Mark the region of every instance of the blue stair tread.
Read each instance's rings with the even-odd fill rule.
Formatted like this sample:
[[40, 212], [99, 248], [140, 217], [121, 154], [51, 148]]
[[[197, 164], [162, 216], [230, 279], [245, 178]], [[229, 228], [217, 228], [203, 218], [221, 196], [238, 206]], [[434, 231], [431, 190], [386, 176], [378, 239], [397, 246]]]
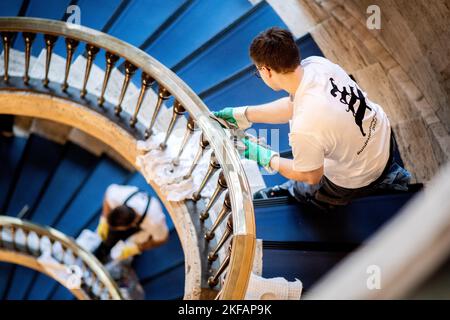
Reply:
[[[121, 0], [98, 0], [94, 1], [90, 0], [79, 0], [76, 5], [80, 8], [80, 25], [88, 27], [97, 30], [102, 30], [104, 26], [108, 21], [120, 4]], [[61, 38], [55, 46], [54, 51], [57, 54], [65, 58], [66, 56], [66, 48], [64, 39]], [[78, 55], [83, 53], [85, 50], [85, 43], [80, 43], [75, 53], [72, 61], [74, 61]], [[66, 15], [69, 16], [73, 14], [72, 11]], [[62, 15], [56, 18], [57, 19], [61, 19]]]
[[56, 286], [62, 286], [57, 281], [48, 276], [44, 274], [39, 274], [39, 275], [36, 279], [31, 290], [27, 296], [27, 300], [47, 300], [48, 298], [47, 294], [43, 295], [45, 294], [42, 293], [47, 292], [48, 289], [52, 290]]
[[264, 278], [284, 277], [291, 282], [298, 278], [303, 284], [303, 288], [307, 290], [319, 279], [332, 268], [348, 254], [348, 252], [316, 251], [288, 250], [278, 249], [263, 249], [263, 270], [262, 274]]
[[415, 193], [408, 193], [372, 196], [356, 199], [347, 206], [330, 213], [313, 212], [301, 204], [294, 203], [276, 206], [260, 207], [255, 207], [255, 214], [257, 229], [257, 237], [267, 241], [288, 242], [340, 243], [360, 244], [371, 235], [382, 225], [397, 213]]
[[[245, 13], [252, 7], [249, 1], [245, 0], [221, 1], [223, 0], [210, 0], [208, 1], [196, 1], [174, 22], [145, 50], [149, 54], [157, 59], [166, 66], [171, 68], [221, 31]], [[167, 48], [171, 48], [176, 44], [176, 50], [167, 50]]]
[[9, 280], [8, 276], [11, 270], [12, 266], [11, 264], [4, 262], [0, 262], [0, 299], [4, 294], [4, 293], [7, 288], [8, 284], [8, 280]]
[[1, 1], [0, 4], [0, 16], [16, 16], [19, 12], [21, 5], [21, 1]]
[[[21, 158], [26, 145], [27, 139], [25, 138], [14, 137], [12, 138], [5, 138], [1, 137], [0, 140], [0, 158], [2, 159], [2, 163], [0, 167], [0, 210], [4, 206], [9, 189], [14, 178], [14, 174], [19, 162]], [[1, 211], [0, 214], [4, 214]]]
[[[32, 214], [31, 219], [36, 223], [44, 225], [51, 225], [65, 206], [81, 187], [85, 180], [98, 162], [99, 158], [78, 146], [73, 144], [69, 144], [68, 149], [63, 159], [57, 168], [53, 177], [49, 184], [47, 189], [35, 211]], [[70, 173], [70, 179], [67, 179], [67, 173]]]
[[[37, 208], [28, 219], [36, 223], [43, 225], [51, 225], [67, 203], [80, 187], [97, 162], [98, 158], [80, 147], [69, 143], [67, 151], [63, 159], [57, 168]], [[18, 300], [26, 294], [26, 289], [30, 284], [36, 271], [25, 272], [27, 273], [22, 272], [18, 275], [14, 274], [10, 289]], [[70, 179], [67, 179], [67, 175], [70, 171]]]
[[[248, 55], [248, 47], [255, 36], [260, 32], [270, 27], [275, 26], [286, 27], [279, 17], [266, 2], [260, 4], [259, 10], [255, 10], [251, 15], [239, 23], [238, 26], [226, 34], [217, 42], [207, 48], [176, 73], [196, 92], [201, 92], [234, 74], [250, 64], [250, 59]], [[234, 63], [227, 63], [231, 56]]]
[[47, 181], [51, 176], [60, 158], [63, 151], [63, 146], [51, 141], [35, 135], [30, 135], [24, 154], [24, 161], [13, 193], [6, 209], [6, 214], [12, 216], [17, 215], [26, 204], [32, 209], [39, 197], [40, 193], [45, 187]]
[[69, 290], [65, 287], [61, 285], [60, 284], [50, 298], [52, 300], [74, 300], [75, 298], [75, 297], [70, 290]]
[[148, 282], [143, 284], [146, 296], [145, 295], [146, 300], [170, 300], [182, 298], [184, 294], [185, 272], [184, 264], [181, 265], [166, 273]]
[[168, 242], [160, 246], [145, 252], [141, 255], [135, 258], [133, 262], [134, 269], [135, 269], [140, 280], [152, 277], [163, 272], [184, 261], [184, 255], [179, 238], [175, 232], [171, 232], [169, 238]]
[[[98, 30], [102, 30], [104, 26], [108, 21], [110, 17], [114, 14], [115, 10], [120, 6], [121, 0], [96, 0], [95, 2], [90, 0], [78, 0], [77, 6], [79, 6], [82, 13], [81, 20], [81, 25], [94, 29]], [[98, 9], [101, 8], [101, 10]]]
[[[60, 20], [63, 16], [67, 8], [70, 4], [71, 0], [47, 0], [44, 6], [41, 0], [30, 0], [25, 16], [29, 17], [33, 17], [49, 19]], [[34, 41], [34, 44], [32, 48], [32, 55], [37, 57], [44, 46], [44, 40], [42, 35], [39, 33]], [[14, 48], [20, 51], [24, 52], [24, 41], [21, 35], [17, 37], [14, 43]]]
[[[132, 0], [125, 8], [109, 28], [107, 33], [137, 47], [141, 47], [145, 42], [147, 38], [153, 34], [162, 23], [167, 19], [182, 5], [184, 1], [180, 0], [164, 1], [166, 0]], [[101, 52], [95, 62], [97, 66], [105, 70], [106, 68], [106, 62], [103, 51]], [[139, 68], [132, 78], [132, 82], [139, 87], [142, 72]], [[157, 14], [152, 15], [152, 19], [149, 19], [149, 12], [153, 12], [157, 7]], [[122, 58], [117, 64], [118, 67], [125, 62]]]
[[[7, 298], [9, 300], [23, 300], [26, 293], [27, 287], [25, 283], [26, 280], [31, 281], [32, 278], [35, 272], [34, 270], [21, 266], [16, 266], [14, 273], [12, 276], [12, 283], [8, 291]], [[20, 283], [21, 285], [16, 285]]]
[[65, 234], [75, 237], [82, 231], [82, 228], [98, 211], [102, 206], [105, 191], [108, 186], [113, 183], [123, 183], [129, 173], [129, 172], [110, 159], [103, 157], [70, 205], [64, 213], [60, 221], [58, 221], [54, 227]]
[[143, 44], [147, 37], [157, 30], [156, 29], [185, 2], [182, 0], [173, 0], [169, 1], [165, 0], [133, 0], [130, 4], [118, 18], [114, 23], [108, 33], [137, 47]]
[[[110, 159], [103, 157], [98, 164], [81, 189], [78, 194], [73, 200], [59, 221], [53, 227], [62, 232], [72, 237], [76, 238], [86, 224], [96, 215], [100, 214], [104, 193], [107, 187], [113, 183], [123, 183], [128, 173], [126, 170]], [[40, 274], [35, 282], [39, 285], [34, 285], [30, 293], [33, 297], [41, 297], [45, 300], [55, 287], [47, 283], [45, 279], [42, 279]]]
[[[2, 159], [2, 164], [0, 167], [0, 209], [7, 205], [6, 203], [8, 194], [14, 179], [16, 170], [20, 164], [20, 162], [24, 156], [27, 143], [27, 139], [18, 137], [6, 138], [2, 137], [0, 140], [0, 155]], [[7, 263], [2, 263], [0, 266], [0, 298], [5, 297], [11, 273], [14, 269], [14, 265]], [[6, 214], [7, 210], [3, 211], [0, 214]]]

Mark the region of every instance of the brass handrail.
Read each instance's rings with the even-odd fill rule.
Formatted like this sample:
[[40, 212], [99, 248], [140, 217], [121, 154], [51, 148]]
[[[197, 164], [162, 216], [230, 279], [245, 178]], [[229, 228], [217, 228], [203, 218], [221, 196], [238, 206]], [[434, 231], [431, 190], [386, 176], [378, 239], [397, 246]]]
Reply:
[[[7, 248], [7, 244], [2, 237], [2, 230], [10, 228], [14, 235], [17, 230], [21, 230], [28, 235], [33, 232], [41, 239], [46, 237], [53, 242], [59, 242], [65, 251], [70, 250], [75, 258], [79, 258], [103, 285], [107, 290], [111, 299], [118, 300], [123, 299], [121, 293], [114, 280], [110, 277], [109, 273], [99, 261], [92, 254], [81, 247], [71, 238], [59, 231], [53, 228], [41, 226], [37, 224], [26, 221], [20, 219], [7, 216], [0, 216], [0, 251], [3, 261], [7, 261], [23, 265], [34, 268], [51, 276], [41, 264], [37, 263], [38, 256], [31, 254], [32, 249], [27, 247], [27, 243], [25, 244], [26, 250], [20, 250], [14, 247], [15, 242], [14, 237], [11, 241], [11, 248]], [[84, 299], [89, 298], [89, 294], [80, 294], [79, 289], [67, 288], [73, 292], [76, 297]], [[31, 260], [33, 263], [28, 262]]]
[[[78, 42], [94, 45], [105, 50], [112, 57], [122, 57], [131, 65], [140, 69], [150, 79], [155, 79], [162, 88], [166, 88], [184, 108], [202, 131], [214, 151], [216, 157], [222, 168], [224, 177], [227, 181], [232, 210], [233, 224], [233, 243], [225, 279], [220, 295], [221, 299], [244, 299], [252, 267], [255, 248], [255, 223], [251, 191], [238, 153], [222, 128], [218, 123], [210, 119], [210, 112], [207, 107], [197, 95], [179, 78], [169, 69], [143, 51], [125, 42], [104, 33], [83, 26], [57, 21], [44, 19], [23, 17], [0, 18], [0, 31], [5, 32], [40, 33], [48, 36], [63, 36]], [[151, 134], [151, 126], [145, 134]], [[105, 85], [109, 79], [105, 78]], [[68, 65], [65, 72], [69, 71]]]

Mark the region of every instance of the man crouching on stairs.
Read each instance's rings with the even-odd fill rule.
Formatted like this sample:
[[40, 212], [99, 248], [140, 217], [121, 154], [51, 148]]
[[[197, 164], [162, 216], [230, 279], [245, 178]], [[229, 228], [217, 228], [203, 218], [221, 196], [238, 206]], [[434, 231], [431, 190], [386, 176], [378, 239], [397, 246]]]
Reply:
[[284, 184], [261, 190], [255, 194], [253, 198], [264, 198], [289, 195], [304, 203], [308, 203], [325, 210], [335, 206], [348, 204], [354, 198], [368, 195], [382, 189], [393, 189], [405, 191], [410, 180], [410, 174], [394, 161], [393, 156], [396, 151], [396, 145], [389, 121], [382, 107], [370, 100], [365, 92], [341, 67], [322, 57], [312, 56], [300, 61], [300, 52], [290, 31], [274, 27], [263, 32], [254, 39], [250, 47], [250, 56], [256, 68], [256, 75], [263, 79], [265, 84], [275, 91], [285, 90], [290, 96], [263, 105], [232, 108], [226, 108], [213, 114], [243, 129], [250, 127], [254, 123], [264, 123], [275, 124], [290, 123], [289, 144], [292, 148], [293, 159], [282, 158], [278, 153], [247, 139], [243, 141], [247, 148], [244, 153], [244, 157], [255, 160], [269, 171], [277, 171], [289, 180]]
[[107, 189], [104, 196], [103, 209], [97, 229], [99, 235], [102, 241], [93, 253], [107, 268], [120, 287], [125, 287], [130, 299], [143, 299], [143, 291], [135, 274], [131, 267], [131, 257], [140, 254], [144, 251], [157, 247], [168, 241], [169, 232], [165, 216], [160, 203], [157, 199], [140, 190], [134, 186], [112, 184]]
[[[112, 184], [107, 189], [105, 193], [102, 212], [97, 229], [97, 231], [102, 240], [101, 244], [94, 253], [101, 262], [106, 262], [110, 253], [113, 259], [124, 260], [167, 242], [169, 233], [162, 207], [158, 200], [149, 196], [147, 193], [140, 191], [134, 186]], [[116, 253], [113, 249], [119, 241], [125, 242]]]

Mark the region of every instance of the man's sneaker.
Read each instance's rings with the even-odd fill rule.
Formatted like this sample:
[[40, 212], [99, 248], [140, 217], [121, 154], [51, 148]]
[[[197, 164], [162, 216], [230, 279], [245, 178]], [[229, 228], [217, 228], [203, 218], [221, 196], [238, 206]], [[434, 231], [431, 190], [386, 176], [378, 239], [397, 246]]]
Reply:
[[291, 197], [291, 195], [289, 191], [279, 187], [281, 186], [276, 185], [276, 186], [265, 188], [258, 191], [254, 193], [253, 198], [254, 199], [266, 199], [278, 197]]

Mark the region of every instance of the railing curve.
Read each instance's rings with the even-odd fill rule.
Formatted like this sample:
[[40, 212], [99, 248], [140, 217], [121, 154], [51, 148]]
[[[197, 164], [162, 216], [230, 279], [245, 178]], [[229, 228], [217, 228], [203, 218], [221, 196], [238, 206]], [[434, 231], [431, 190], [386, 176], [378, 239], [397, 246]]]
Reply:
[[[220, 221], [212, 221], [213, 226], [226, 221], [226, 227], [216, 247], [203, 258], [212, 263], [217, 257], [217, 252], [222, 249], [226, 252], [226, 256], [215, 273], [209, 274], [208, 285], [213, 288], [222, 283], [218, 298], [227, 299], [244, 299], [252, 267], [255, 248], [255, 223], [251, 191], [239, 155], [225, 130], [215, 121], [210, 118], [210, 112], [205, 104], [188, 86], [169, 69], [141, 50], [105, 33], [82, 26], [63, 22], [44, 19], [23, 17], [0, 18], [0, 29], [4, 50], [4, 74], [0, 85], [0, 89], [14, 88], [25, 91], [29, 90], [52, 95], [61, 96], [85, 105], [117, 124], [138, 139], [146, 138], [152, 135], [155, 122], [162, 104], [171, 96], [174, 98], [173, 113], [162, 149], [178, 117], [187, 112], [189, 116], [186, 138], [196, 125], [202, 132], [202, 148], [211, 147], [213, 151], [210, 164], [210, 168], [202, 183], [202, 187], [211, 177], [211, 173], [220, 168], [221, 172], [216, 190], [199, 218], [202, 223], [208, 218], [208, 211], [222, 192], [228, 190], [223, 208], [219, 214]], [[53, 49], [58, 37], [64, 37], [66, 48], [66, 62], [63, 81], [60, 88], [50, 82], [48, 77]], [[36, 34], [43, 34], [46, 51], [45, 75], [43, 79], [30, 79], [29, 74], [30, 53]], [[22, 82], [8, 74], [9, 54], [16, 33], [22, 33], [25, 49], [25, 69]], [[86, 88], [94, 58], [101, 48], [105, 51], [106, 68], [100, 96], [95, 99], [95, 103]], [[82, 89], [77, 92], [68, 83], [74, 53], [80, 42], [85, 44], [86, 65]], [[124, 80], [118, 101], [113, 105], [106, 100], [104, 96], [112, 70], [119, 59], [124, 59]], [[123, 112], [122, 106], [131, 78], [138, 70], [142, 71], [140, 93], [133, 113], [128, 115]], [[157, 101], [149, 124], [146, 128], [138, 119], [146, 91], [158, 84]], [[215, 235], [210, 232], [198, 237], [209, 241]], [[200, 195], [196, 193], [193, 200], [198, 201]], [[230, 246], [222, 248], [228, 240]]]
[[[109, 273], [104, 267], [92, 254], [76, 244], [74, 240], [62, 233], [52, 228], [40, 226], [36, 224], [16, 218], [4, 216], [0, 216], [0, 260], [25, 266], [46, 274], [58, 281], [73, 293], [79, 299], [123, 300], [122, 295], [114, 280], [110, 277]], [[52, 265], [47, 265], [45, 261], [42, 263], [39, 259], [45, 252], [52, 260]], [[55, 274], [63, 272], [63, 278], [56, 277]], [[69, 277], [78, 277], [72, 281]], [[77, 274], [75, 267], [79, 270]]]

